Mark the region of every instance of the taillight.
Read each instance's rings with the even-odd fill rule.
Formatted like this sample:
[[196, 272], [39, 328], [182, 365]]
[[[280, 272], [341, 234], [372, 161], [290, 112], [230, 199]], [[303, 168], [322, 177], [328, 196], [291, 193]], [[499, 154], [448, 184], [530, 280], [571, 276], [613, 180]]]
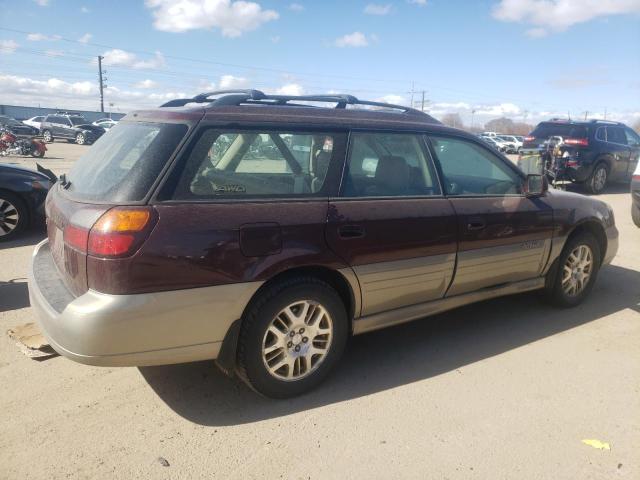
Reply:
[[569, 145], [584, 146], [586, 146], [585, 147], [589, 145], [588, 139], [586, 138], [567, 138], [563, 140], [565, 144]]
[[566, 162], [566, 166], [569, 167], [577, 167], [578, 165], [578, 161], [574, 160], [569, 160]]
[[525, 142], [530, 142], [535, 140], [535, 137], [533, 136], [525, 136], [524, 139]]
[[153, 227], [156, 219], [153, 208], [147, 207], [135, 208], [125, 207], [116, 207], [103, 214], [91, 229], [89, 234], [87, 251], [89, 255], [103, 257], [120, 257], [129, 255], [136, 251], [144, 241]]
[[89, 230], [70, 224], [69, 224], [64, 228], [63, 235], [64, 243], [70, 247], [75, 249], [83, 253], [87, 253], [87, 246], [89, 234]]

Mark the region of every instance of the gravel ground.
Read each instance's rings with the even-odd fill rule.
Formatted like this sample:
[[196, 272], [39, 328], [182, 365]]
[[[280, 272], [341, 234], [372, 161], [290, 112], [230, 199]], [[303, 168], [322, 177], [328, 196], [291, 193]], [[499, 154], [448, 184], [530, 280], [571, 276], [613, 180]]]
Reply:
[[[559, 311], [541, 303], [534, 293], [497, 299], [354, 339], [338, 370], [318, 391], [290, 401], [272, 401], [257, 396], [241, 383], [220, 374], [210, 362], [163, 367], [133, 368], [103, 368], [83, 366], [59, 357], [40, 362], [26, 358], [6, 335], [0, 336], [0, 479], [161, 478], [305, 478], [569, 479], [640, 478], [640, 231], [631, 223], [629, 193], [621, 186], [601, 196], [613, 206], [621, 234], [620, 250], [612, 265], [604, 268], [589, 300], [577, 309]], [[0, 331], [33, 320], [25, 280], [31, 250], [45, 233], [35, 232], [25, 238], [0, 245]], [[85, 147], [55, 143], [42, 163], [58, 173], [66, 171]], [[588, 438], [610, 443], [610, 450], [599, 450], [581, 442]]]

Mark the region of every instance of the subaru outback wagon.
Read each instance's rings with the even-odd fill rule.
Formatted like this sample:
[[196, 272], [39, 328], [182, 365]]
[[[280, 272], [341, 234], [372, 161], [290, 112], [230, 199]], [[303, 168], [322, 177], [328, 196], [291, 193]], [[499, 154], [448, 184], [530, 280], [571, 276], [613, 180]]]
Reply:
[[30, 275], [30, 298], [45, 334], [57, 352], [81, 363], [108, 366], [144, 366], [214, 359], [227, 373], [236, 373], [253, 389], [272, 398], [298, 395], [317, 385], [336, 366], [350, 336], [391, 326], [485, 299], [541, 289], [560, 307], [577, 305], [589, 294], [598, 272], [617, 253], [618, 237], [611, 208], [602, 201], [560, 191], [549, 191], [542, 176], [525, 176], [517, 167], [473, 135], [444, 126], [430, 116], [411, 108], [358, 100], [351, 96], [274, 96], [256, 90], [211, 93], [169, 102], [160, 109], [131, 113], [104, 135], [53, 188], [47, 198], [48, 238], [35, 248]]

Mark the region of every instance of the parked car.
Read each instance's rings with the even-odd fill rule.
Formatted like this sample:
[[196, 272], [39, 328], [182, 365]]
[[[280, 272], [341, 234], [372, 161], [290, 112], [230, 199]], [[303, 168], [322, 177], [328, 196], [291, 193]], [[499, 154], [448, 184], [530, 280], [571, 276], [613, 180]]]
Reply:
[[629, 182], [636, 168], [640, 154], [640, 136], [630, 128], [622, 123], [602, 120], [581, 121], [553, 120], [540, 123], [525, 139], [522, 149], [546, 149], [548, 141], [552, 141], [557, 145], [559, 156], [566, 160], [566, 175], [568, 180], [582, 185], [589, 193], [600, 194], [609, 182]]
[[107, 130], [116, 125], [118, 122], [109, 118], [104, 118], [96, 121], [92, 123], [93, 125], [101, 127]]
[[499, 147], [500, 151], [506, 153], [510, 154], [513, 153], [518, 153], [514, 144], [505, 140], [502, 136], [496, 136], [494, 137], [490, 137]]
[[39, 130], [31, 126], [23, 124], [24, 123], [18, 121], [13, 118], [4, 115], [0, 115], [0, 127], [5, 127], [12, 133], [20, 137], [34, 136], [39, 134]]
[[39, 133], [41, 124], [45, 117], [46, 116], [37, 116], [33, 117], [29, 118], [31, 119], [24, 120], [21, 122], [32, 127], [36, 128]]
[[522, 140], [519, 140], [518, 137], [510, 135], [499, 135], [498, 138], [509, 144], [511, 148], [506, 152], [515, 154], [519, 152], [523, 144]]
[[58, 114], [47, 115], [41, 125], [41, 129], [43, 138], [46, 142], [52, 142], [57, 138], [65, 139], [72, 143], [74, 142], [80, 145], [93, 143], [105, 133], [105, 129], [99, 126], [93, 125], [80, 115]]
[[47, 193], [55, 180], [55, 176], [48, 170], [39, 167], [40, 172], [8, 164], [0, 164], [0, 241], [9, 240], [18, 235], [29, 227], [40, 223], [44, 225], [44, 204]]
[[634, 173], [632, 177], [631, 186], [632, 208], [632, 218], [636, 226], [640, 227], [640, 164], [638, 164]]
[[254, 89], [231, 92], [214, 92], [168, 102], [161, 109], [128, 114], [79, 160], [52, 189], [47, 200], [48, 238], [36, 247], [29, 276], [30, 298], [43, 332], [57, 352], [81, 363], [110, 366], [166, 364], [211, 359], [264, 395], [281, 398], [301, 394], [316, 386], [337, 365], [348, 337], [413, 320], [485, 299], [541, 289], [552, 302], [563, 307], [577, 306], [589, 295], [601, 265], [609, 263], [617, 251], [618, 235], [611, 207], [599, 200], [565, 192], [547, 190], [543, 175], [524, 175], [512, 162], [469, 133], [446, 126], [424, 113], [407, 107], [364, 101], [348, 95], [300, 96], [267, 95]]
[[497, 151], [502, 152], [504, 151], [504, 145], [503, 145], [497, 141], [497, 137], [482, 136], [479, 138], [487, 144], [496, 149]]

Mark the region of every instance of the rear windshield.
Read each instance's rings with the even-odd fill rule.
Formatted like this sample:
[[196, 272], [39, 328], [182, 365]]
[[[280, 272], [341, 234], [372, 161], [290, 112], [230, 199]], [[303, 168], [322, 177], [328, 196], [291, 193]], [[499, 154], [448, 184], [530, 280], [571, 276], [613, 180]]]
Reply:
[[74, 165], [67, 177], [70, 184], [66, 191], [72, 197], [80, 200], [116, 202], [139, 201], [144, 198], [164, 166], [186, 133], [188, 126], [179, 124], [141, 123], [135, 122], [119, 122], [99, 139]]
[[531, 134], [531, 136], [541, 139], [546, 139], [552, 136], [559, 136], [563, 138], [584, 138], [588, 137], [587, 127], [583, 126], [570, 124], [550, 123], [540, 123]]

